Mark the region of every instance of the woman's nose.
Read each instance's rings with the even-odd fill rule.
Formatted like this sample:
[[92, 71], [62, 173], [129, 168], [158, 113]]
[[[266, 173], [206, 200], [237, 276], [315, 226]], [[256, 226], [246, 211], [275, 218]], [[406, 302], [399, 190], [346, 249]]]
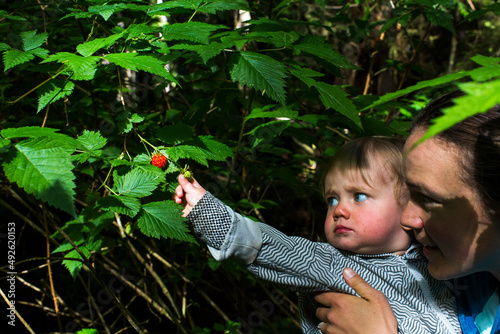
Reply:
[[334, 214], [334, 218], [338, 218], [342, 217], [345, 219], [349, 219], [350, 217], [350, 212], [345, 203], [341, 202], [339, 202], [339, 203], [335, 208], [333, 214]]
[[423, 220], [419, 214], [420, 208], [410, 200], [407, 204], [402, 214], [401, 219], [401, 224], [405, 229], [409, 229], [418, 230], [423, 228]]

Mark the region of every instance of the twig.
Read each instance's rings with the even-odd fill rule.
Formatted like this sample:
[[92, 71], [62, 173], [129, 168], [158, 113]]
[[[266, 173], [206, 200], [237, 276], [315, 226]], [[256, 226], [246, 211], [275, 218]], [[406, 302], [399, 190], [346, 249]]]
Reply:
[[61, 332], [63, 331], [62, 326], [61, 320], [59, 315], [59, 311], [57, 299], [55, 293], [51, 267], [51, 263], [50, 256], [51, 255], [50, 248], [50, 241], [49, 243], [50, 238], [46, 219], [45, 211], [44, 210], [43, 215], [44, 223], [46, 239], [47, 262], [49, 281], [51, 294], [53, 299], [54, 307], [57, 319], [59, 330]]
[[111, 334], [111, 332], [107, 325], [103, 316], [99, 309], [99, 308], [92, 294], [89, 289], [86, 285], [81, 275], [77, 275], [80, 280], [87, 293], [94, 309], [98, 316], [107, 334]]

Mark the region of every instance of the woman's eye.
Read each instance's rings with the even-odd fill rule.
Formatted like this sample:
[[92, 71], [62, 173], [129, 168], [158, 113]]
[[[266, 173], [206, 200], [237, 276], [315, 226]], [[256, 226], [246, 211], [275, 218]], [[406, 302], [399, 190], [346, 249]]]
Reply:
[[364, 201], [369, 198], [368, 197], [366, 194], [360, 193], [356, 193], [354, 197], [355, 201], [356, 202], [360, 202]]
[[338, 205], [339, 202], [337, 198], [331, 197], [327, 199], [328, 205], [330, 206], [334, 206]]

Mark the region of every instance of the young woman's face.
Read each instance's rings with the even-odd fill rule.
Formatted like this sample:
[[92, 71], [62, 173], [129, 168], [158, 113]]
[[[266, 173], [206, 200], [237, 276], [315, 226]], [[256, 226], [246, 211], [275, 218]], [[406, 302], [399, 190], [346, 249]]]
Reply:
[[418, 131], [410, 135], [405, 145], [405, 156], [403, 164], [403, 173], [410, 192], [410, 199], [403, 213], [402, 220], [402, 226], [413, 229], [417, 240], [424, 245], [423, 251], [429, 262], [429, 271], [436, 279], [445, 279], [463, 276], [470, 273], [482, 271], [490, 271], [500, 280], [500, 224], [495, 224], [487, 214], [476, 190], [464, 181], [464, 173], [460, 164], [462, 159], [457, 148], [437, 139], [430, 139], [408, 152], [409, 148], [423, 135], [425, 131]]
[[373, 175], [371, 185], [367, 184], [359, 172], [334, 167], [325, 178], [325, 196], [328, 206], [327, 216], [325, 222], [325, 234], [328, 242], [337, 248], [363, 254], [377, 254], [399, 252], [403, 252], [409, 247], [412, 238], [407, 231], [403, 230], [400, 219], [403, 208], [398, 201], [395, 195], [395, 180], [387, 182], [380, 174], [381, 163], [375, 163], [369, 172]]

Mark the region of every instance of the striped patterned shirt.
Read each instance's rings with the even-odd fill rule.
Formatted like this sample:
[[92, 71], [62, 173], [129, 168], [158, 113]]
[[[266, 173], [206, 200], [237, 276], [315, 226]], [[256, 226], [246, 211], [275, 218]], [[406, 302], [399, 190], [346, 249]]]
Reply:
[[397, 319], [399, 333], [462, 333], [457, 315], [455, 298], [452, 285], [432, 278], [427, 271], [427, 263], [418, 245], [412, 245], [403, 256], [388, 253], [376, 255], [362, 255], [337, 249], [327, 243], [314, 242], [300, 237], [288, 236], [268, 225], [255, 222], [238, 214], [207, 192], [188, 216], [195, 234], [207, 244], [212, 255], [219, 261], [231, 257], [246, 263], [249, 271], [262, 278], [285, 286], [300, 293], [299, 297], [300, 317], [303, 333], [319, 333], [317, 326], [319, 322], [315, 316], [316, 305], [313, 296], [313, 292], [333, 290], [356, 294], [344, 281], [342, 274], [344, 268], [349, 267], [353, 269], [373, 287], [386, 295]]

